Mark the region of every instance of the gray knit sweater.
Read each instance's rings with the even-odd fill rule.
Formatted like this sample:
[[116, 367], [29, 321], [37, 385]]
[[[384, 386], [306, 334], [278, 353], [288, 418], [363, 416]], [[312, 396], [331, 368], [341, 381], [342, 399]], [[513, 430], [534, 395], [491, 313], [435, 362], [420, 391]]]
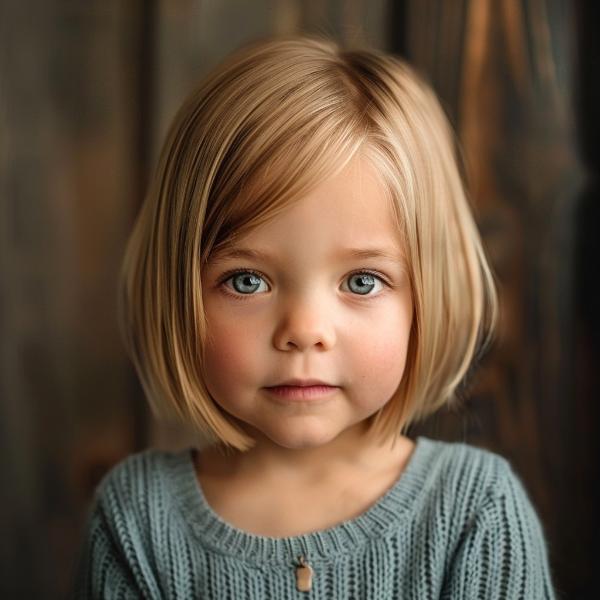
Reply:
[[206, 502], [194, 470], [190, 448], [176, 452], [150, 449], [130, 456], [114, 467], [98, 485], [87, 518], [87, 527], [73, 581], [73, 598], [121, 598], [231, 600], [261, 599], [284, 600], [289, 598], [350, 599], [542, 599], [555, 598], [543, 528], [522, 483], [505, 459], [492, 452], [463, 443], [449, 443], [418, 436], [412, 457], [396, 483], [363, 514], [331, 528], [288, 538], [261, 537], [238, 529], [221, 519]]

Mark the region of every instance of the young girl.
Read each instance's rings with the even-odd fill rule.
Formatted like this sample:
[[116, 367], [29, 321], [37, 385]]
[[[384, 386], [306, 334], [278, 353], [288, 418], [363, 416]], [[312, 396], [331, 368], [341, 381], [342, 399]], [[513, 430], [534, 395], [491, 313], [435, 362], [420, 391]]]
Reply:
[[555, 598], [542, 526], [522, 483], [505, 459], [483, 448], [403, 435], [409, 426], [452, 401], [471, 364], [491, 341], [497, 313], [495, 286], [459, 174], [451, 129], [431, 89], [401, 60], [377, 51], [345, 50], [325, 38], [298, 36], [263, 40], [244, 46], [213, 71], [181, 107], [167, 136], [149, 193], [135, 226], [124, 261], [121, 324], [127, 346], [155, 415], [177, 415], [209, 440], [207, 446], [172, 452], [149, 449], [129, 457], [109, 471], [96, 490], [73, 589], [76, 598], [329, 599], [529, 599]]

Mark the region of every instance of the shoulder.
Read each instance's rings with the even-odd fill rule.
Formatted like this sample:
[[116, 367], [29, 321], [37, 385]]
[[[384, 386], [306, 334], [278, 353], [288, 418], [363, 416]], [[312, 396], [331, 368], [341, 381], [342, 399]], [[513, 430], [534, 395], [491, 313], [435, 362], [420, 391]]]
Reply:
[[462, 442], [447, 442], [420, 437], [420, 443], [424, 445], [421, 455], [427, 474], [425, 485], [428, 494], [424, 494], [429, 504], [441, 505], [453, 523], [466, 525], [480, 514], [484, 507], [491, 503], [497, 504], [501, 498], [510, 498], [514, 504], [529, 504], [529, 499], [522, 483], [506, 458], [490, 450]]
[[515, 475], [507, 459], [500, 455], [490, 450], [462, 442], [448, 442], [421, 437], [419, 442], [425, 445], [425, 453], [432, 482], [454, 491], [466, 493], [480, 501], [489, 496], [493, 496], [505, 493], [508, 485]]
[[167, 534], [177, 535], [185, 525], [174, 507], [174, 499], [188, 479], [189, 451], [169, 452], [156, 449], [148, 449], [128, 456], [109, 469], [95, 488], [93, 497], [88, 509], [86, 532], [77, 570], [76, 597], [135, 597], [159, 597], [161, 587], [158, 577], [158, 555], [162, 545], [156, 545], [156, 540], [164, 540]]
[[479, 596], [496, 599], [498, 590], [505, 590], [501, 597], [538, 598], [554, 598], [553, 585], [551, 576], [544, 528], [523, 482], [506, 459], [495, 452], [467, 444], [431, 441], [429, 448], [431, 468], [438, 476], [431, 476], [429, 500], [433, 505], [434, 527], [447, 532], [446, 545], [448, 552], [445, 561], [446, 582], [443, 597], [459, 598]]
[[149, 486], [165, 475], [169, 463], [173, 458], [175, 453], [153, 448], [149, 448], [139, 452], [130, 454], [112, 466], [104, 475], [98, 484], [95, 492], [96, 496], [104, 496], [111, 493], [125, 493], [129, 495], [136, 488]]
[[185, 460], [190, 450], [168, 451], [152, 447], [128, 456], [109, 469], [99, 482], [94, 492], [93, 505], [94, 509], [102, 514], [110, 526], [143, 528], [157, 522], [157, 517], [168, 509], [170, 500], [176, 492], [175, 485], [180, 479], [182, 470], [186, 465]]

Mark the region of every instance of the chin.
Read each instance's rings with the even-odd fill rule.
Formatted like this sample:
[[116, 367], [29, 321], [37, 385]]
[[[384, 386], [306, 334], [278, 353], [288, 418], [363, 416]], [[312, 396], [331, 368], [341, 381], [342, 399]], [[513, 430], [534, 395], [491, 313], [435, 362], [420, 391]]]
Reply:
[[330, 431], [318, 426], [312, 427], [308, 425], [303, 427], [289, 428], [285, 430], [274, 431], [269, 433], [263, 432], [262, 435], [266, 436], [274, 443], [281, 447], [293, 450], [299, 450], [319, 447], [327, 444], [333, 441], [341, 432], [336, 430], [335, 432]]

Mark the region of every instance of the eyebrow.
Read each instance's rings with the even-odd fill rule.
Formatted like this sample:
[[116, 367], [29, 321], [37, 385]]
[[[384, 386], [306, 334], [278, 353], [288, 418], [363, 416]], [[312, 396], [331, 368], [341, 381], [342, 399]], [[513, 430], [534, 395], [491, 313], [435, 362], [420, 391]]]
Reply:
[[[384, 259], [395, 262], [404, 261], [404, 257], [394, 249], [372, 247], [368, 248], [342, 248], [336, 253], [336, 257], [347, 257], [360, 259], [375, 258]], [[226, 249], [218, 252], [209, 260], [216, 262], [232, 258], [256, 260], [266, 262], [277, 262], [269, 253], [254, 249], [239, 247]]]

